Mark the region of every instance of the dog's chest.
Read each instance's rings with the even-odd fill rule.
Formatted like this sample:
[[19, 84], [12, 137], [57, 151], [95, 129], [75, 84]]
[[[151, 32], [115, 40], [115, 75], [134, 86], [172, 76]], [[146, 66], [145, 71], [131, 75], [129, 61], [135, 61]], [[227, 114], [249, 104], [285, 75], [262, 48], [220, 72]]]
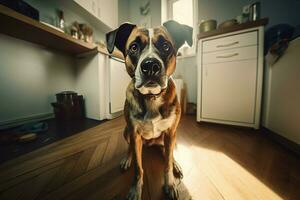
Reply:
[[138, 120], [136, 125], [138, 130], [142, 135], [143, 138], [147, 140], [157, 138], [161, 135], [163, 131], [165, 131], [171, 127], [174, 124], [176, 117], [174, 110], [168, 117], [164, 118], [162, 116], [159, 111], [159, 107], [160, 107], [162, 103], [158, 99], [157, 102], [152, 103], [151, 105], [147, 105], [147, 111], [143, 119]]
[[165, 131], [171, 127], [174, 122], [175, 118], [175, 115], [172, 115], [167, 118], [164, 118], [164, 119], [160, 116], [155, 117], [157, 118], [152, 119], [144, 120], [139, 123], [139, 127], [138, 127], [143, 138], [147, 140], [157, 138], [161, 135], [163, 131]]

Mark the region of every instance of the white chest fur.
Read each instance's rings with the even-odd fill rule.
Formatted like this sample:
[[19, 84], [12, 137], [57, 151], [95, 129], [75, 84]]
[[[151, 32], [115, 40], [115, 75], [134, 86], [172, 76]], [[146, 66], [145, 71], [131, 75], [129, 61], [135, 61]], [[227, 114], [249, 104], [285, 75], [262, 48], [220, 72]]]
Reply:
[[146, 120], [142, 121], [140, 121], [138, 129], [142, 135], [143, 138], [148, 140], [151, 139], [158, 138], [161, 134], [164, 130], [165, 131], [170, 128], [173, 124], [175, 120], [176, 116], [175, 114], [171, 114], [168, 118], [164, 118], [164, 120], [161, 115], [153, 119]]
[[144, 117], [144, 119], [134, 119], [136, 128], [139, 133], [142, 134], [142, 137], [147, 140], [157, 138], [161, 135], [163, 131], [165, 131], [171, 127], [174, 123], [176, 119], [176, 116], [175, 111], [172, 111], [170, 115], [166, 118], [162, 118], [162, 117], [158, 110], [162, 103], [160, 99], [157, 99], [153, 102], [146, 103], [147, 111]]

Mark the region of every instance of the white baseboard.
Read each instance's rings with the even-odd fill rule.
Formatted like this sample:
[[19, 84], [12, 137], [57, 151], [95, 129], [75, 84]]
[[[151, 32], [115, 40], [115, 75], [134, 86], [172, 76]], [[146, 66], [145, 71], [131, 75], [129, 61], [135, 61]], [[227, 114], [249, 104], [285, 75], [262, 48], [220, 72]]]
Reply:
[[0, 130], [1, 130], [14, 127], [17, 126], [27, 123], [43, 120], [50, 119], [50, 118], [54, 118], [54, 114], [52, 113], [39, 113], [41, 114], [37, 114], [23, 117], [19, 118], [11, 119], [3, 121], [0, 121]]

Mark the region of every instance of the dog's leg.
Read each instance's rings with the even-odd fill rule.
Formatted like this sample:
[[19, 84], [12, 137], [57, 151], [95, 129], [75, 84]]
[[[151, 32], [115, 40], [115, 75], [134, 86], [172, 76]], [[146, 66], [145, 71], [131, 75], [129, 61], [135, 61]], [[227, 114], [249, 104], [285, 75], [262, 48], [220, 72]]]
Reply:
[[176, 138], [175, 131], [170, 130], [170, 132], [166, 134], [164, 139], [165, 151], [165, 180], [164, 191], [168, 198], [169, 199], [173, 200], [177, 200], [178, 198], [178, 192], [175, 183], [173, 171], [173, 162], [174, 164], [173, 157], [173, 152], [175, 144]]
[[142, 140], [141, 135], [136, 133], [137, 134], [132, 134], [130, 138], [130, 144], [133, 150], [133, 155], [135, 171], [135, 175], [132, 186], [126, 198], [129, 200], [141, 200], [142, 193], [143, 179], [142, 159], [142, 147], [143, 143]]
[[128, 128], [127, 126], [124, 130], [124, 137], [126, 141], [127, 141], [129, 145], [127, 155], [121, 160], [120, 165], [121, 171], [125, 171], [129, 169], [131, 165], [132, 159], [132, 149], [130, 143], [130, 134], [134, 134], [132, 133], [130, 133]]
[[[181, 179], [183, 178], [183, 174], [182, 169], [179, 164], [175, 159], [173, 156], [173, 169], [174, 175], [175, 175]], [[164, 158], [166, 159], [165, 147], [163, 146], [161, 146], [161, 150]]]
[[130, 146], [129, 145], [127, 155], [121, 160], [120, 165], [121, 171], [123, 171], [123, 172], [128, 170], [130, 168], [132, 161], [132, 150]]
[[178, 178], [183, 179], [183, 174], [182, 169], [177, 161], [173, 158], [173, 171], [174, 173]]

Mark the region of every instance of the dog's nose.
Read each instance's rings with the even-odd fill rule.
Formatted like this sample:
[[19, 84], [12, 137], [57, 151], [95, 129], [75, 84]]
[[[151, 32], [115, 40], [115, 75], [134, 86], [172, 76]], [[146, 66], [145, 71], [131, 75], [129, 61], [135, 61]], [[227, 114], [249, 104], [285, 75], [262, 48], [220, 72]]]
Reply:
[[141, 64], [141, 70], [144, 75], [149, 76], [158, 76], [160, 73], [161, 69], [161, 65], [158, 59], [154, 58], [148, 58], [144, 60]]

